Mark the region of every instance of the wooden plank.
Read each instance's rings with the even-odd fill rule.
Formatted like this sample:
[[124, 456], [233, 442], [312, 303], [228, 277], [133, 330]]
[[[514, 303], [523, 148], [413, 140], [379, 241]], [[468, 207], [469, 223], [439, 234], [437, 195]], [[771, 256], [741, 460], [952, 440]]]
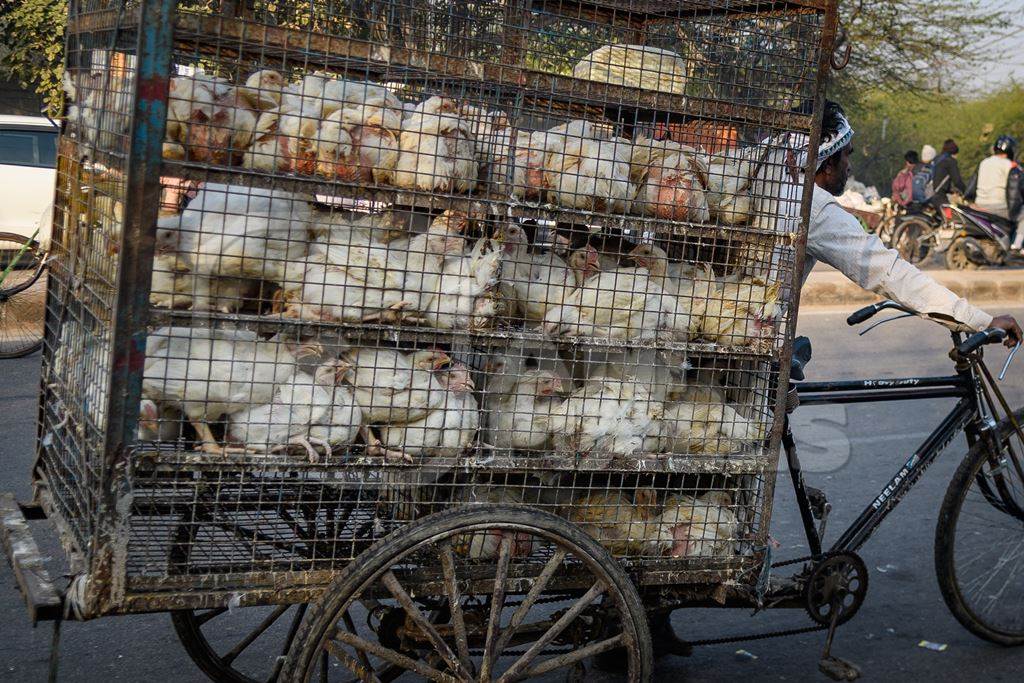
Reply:
[[45, 567], [39, 549], [17, 502], [11, 493], [0, 494], [0, 538], [19, 587], [25, 599], [30, 619], [34, 625], [40, 620], [53, 620], [61, 615], [62, 600]]

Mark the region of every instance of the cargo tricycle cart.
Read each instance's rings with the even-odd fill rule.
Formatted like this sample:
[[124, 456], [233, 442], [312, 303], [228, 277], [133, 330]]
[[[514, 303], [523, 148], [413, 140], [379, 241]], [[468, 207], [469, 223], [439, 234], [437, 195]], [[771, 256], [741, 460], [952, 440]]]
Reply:
[[[779, 449], [784, 436], [795, 317], [811, 189], [806, 150], [819, 147], [823, 90], [837, 27], [834, 0], [653, 2], [622, 0], [198, 2], [76, 0], [69, 3], [65, 72], [66, 114], [60, 145], [32, 502], [3, 498], [5, 546], [34, 619], [78, 619], [166, 610], [194, 662], [215, 681], [394, 679], [404, 674], [435, 680], [512, 680], [549, 675], [581, 677], [589, 666], [619, 666], [632, 681], [650, 678], [655, 654], [687, 650], [667, 625], [670, 611], [688, 606], [806, 607], [814, 628], [834, 628], [856, 612], [868, 584], [857, 555], [813, 548], [785, 582], [773, 575], [768, 532]], [[70, 582], [58, 588], [38, 554], [29, 521], [47, 519], [66, 551]], [[828, 509], [793, 471], [811, 532]], [[836, 659], [833, 674], [853, 671]]]

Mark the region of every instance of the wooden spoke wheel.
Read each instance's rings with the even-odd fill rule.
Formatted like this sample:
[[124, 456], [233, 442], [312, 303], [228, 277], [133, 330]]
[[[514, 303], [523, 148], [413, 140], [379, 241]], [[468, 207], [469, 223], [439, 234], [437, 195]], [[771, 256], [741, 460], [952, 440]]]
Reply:
[[[305, 614], [281, 674], [281, 681], [386, 680], [396, 669], [433, 681], [515, 681], [552, 673], [581, 678], [588, 658], [615, 649], [622, 650], [628, 681], [647, 681], [652, 668], [651, 642], [644, 609], [634, 584], [602, 545], [564, 519], [525, 507], [483, 504], [458, 508], [428, 516], [389, 535], [352, 562]], [[364, 604], [374, 604], [374, 614], [364, 619]]]
[[[352, 509], [340, 496], [330, 505], [299, 502], [270, 510], [257, 507], [224, 514], [214, 505], [201, 505], [176, 529], [169, 556], [169, 572], [173, 574], [218, 573], [247, 570], [253, 558], [269, 562], [325, 557], [332, 539], [338, 539]], [[204, 610], [177, 610], [170, 613], [175, 630], [184, 648], [196, 665], [212, 680], [224, 683], [260, 683], [276, 681], [308, 604], [220, 607]]]

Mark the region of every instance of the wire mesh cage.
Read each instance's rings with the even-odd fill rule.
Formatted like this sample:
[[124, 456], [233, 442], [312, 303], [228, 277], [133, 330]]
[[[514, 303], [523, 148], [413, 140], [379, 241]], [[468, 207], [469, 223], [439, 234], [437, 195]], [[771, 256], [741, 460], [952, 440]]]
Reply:
[[[91, 614], [214, 605], [241, 594], [248, 603], [308, 600], [313, 591], [387, 533], [442, 509], [484, 502], [518, 504], [554, 513], [578, 524], [633, 570], [638, 583], [694, 584], [753, 579], [767, 536], [806, 216], [795, 151], [818, 137], [814, 116], [835, 20], [832, 2], [434, 1], [198, 3], [71, 2], [65, 85], [69, 105], [60, 150], [36, 485], [85, 578], [84, 609]], [[487, 558], [497, 547], [486, 535], [456, 543], [463, 561]], [[522, 563], [544, 558], [544, 548], [526, 543], [514, 551]]]

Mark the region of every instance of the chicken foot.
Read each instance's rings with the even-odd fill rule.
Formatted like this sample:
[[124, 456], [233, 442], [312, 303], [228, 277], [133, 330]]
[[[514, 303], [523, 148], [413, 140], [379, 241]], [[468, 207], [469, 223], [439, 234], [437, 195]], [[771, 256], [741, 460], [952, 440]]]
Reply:
[[382, 456], [389, 462], [400, 462], [413, 463], [413, 457], [402, 451], [397, 451], [386, 448], [382, 442], [375, 436], [369, 426], [363, 425], [360, 429], [360, 433], [366, 443], [367, 454], [374, 457]]
[[197, 434], [200, 443], [199, 450], [214, 455], [226, 456], [230, 453], [251, 453], [256, 451], [242, 447], [235, 447], [219, 444], [215, 438], [209, 426], [206, 421], [194, 418], [189, 418], [190, 422]]
[[411, 322], [417, 324], [427, 324], [427, 319], [417, 312], [407, 310], [413, 303], [406, 301], [400, 301], [390, 306], [385, 310], [370, 314], [361, 318], [362, 322], [379, 322], [383, 324], [398, 324], [402, 322]]

